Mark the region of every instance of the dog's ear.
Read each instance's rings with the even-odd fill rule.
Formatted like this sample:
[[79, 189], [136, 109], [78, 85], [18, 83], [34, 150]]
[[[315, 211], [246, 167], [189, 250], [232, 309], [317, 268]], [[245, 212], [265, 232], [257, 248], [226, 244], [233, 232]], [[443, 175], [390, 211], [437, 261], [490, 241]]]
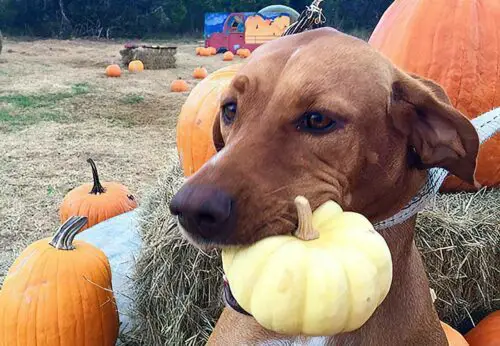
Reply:
[[224, 146], [225, 145], [222, 134], [221, 129], [220, 116], [221, 115], [217, 114], [214, 121], [212, 136], [214, 145], [217, 152], [221, 150]]
[[469, 120], [450, 104], [449, 99], [442, 87], [434, 82], [415, 75], [411, 76], [397, 69], [392, 86], [392, 93], [390, 111], [394, 126], [408, 138], [408, 145], [413, 148], [419, 157], [419, 168], [441, 167], [469, 183], [475, 184], [474, 174], [479, 146], [478, 134]]

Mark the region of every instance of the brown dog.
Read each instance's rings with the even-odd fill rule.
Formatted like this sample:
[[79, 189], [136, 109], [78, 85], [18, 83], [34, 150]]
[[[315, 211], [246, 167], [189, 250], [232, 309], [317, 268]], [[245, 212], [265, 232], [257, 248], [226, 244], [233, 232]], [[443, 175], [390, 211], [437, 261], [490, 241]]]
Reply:
[[[171, 202], [171, 212], [177, 216], [188, 237], [199, 246], [206, 247], [248, 244], [272, 235], [291, 233], [297, 227], [297, 217], [293, 202], [296, 195], [304, 195], [314, 208], [331, 199], [339, 203], [344, 209], [362, 213], [375, 223], [395, 214], [415, 195], [425, 181], [427, 167], [443, 167], [468, 182], [473, 182], [479, 143], [477, 134], [470, 122], [451, 105], [443, 89], [433, 82], [401, 72], [365, 42], [330, 29], [319, 29], [271, 41], [257, 49], [235, 78], [222, 101], [221, 114], [214, 127], [214, 141], [219, 152], [188, 180]], [[447, 345], [446, 339], [431, 301], [428, 283], [422, 262], [414, 243], [415, 217], [403, 224], [381, 231], [389, 246], [393, 257], [393, 283], [387, 298], [365, 325], [356, 331], [329, 338], [294, 338], [277, 335], [260, 327], [253, 318], [241, 314], [229, 308], [225, 309], [209, 341], [212, 345], [290, 345], [294, 344], [377, 345]]]

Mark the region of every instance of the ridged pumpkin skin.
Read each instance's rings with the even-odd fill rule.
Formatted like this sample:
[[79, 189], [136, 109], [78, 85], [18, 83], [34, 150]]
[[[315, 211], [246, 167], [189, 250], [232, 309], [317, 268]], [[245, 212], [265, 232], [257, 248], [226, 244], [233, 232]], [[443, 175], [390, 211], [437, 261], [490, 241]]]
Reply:
[[478, 325], [471, 330], [465, 335], [465, 339], [469, 342], [470, 346], [496, 346], [500, 345], [500, 310], [492, 313], [487, 316], [482, 320], [478, 324]]
[[118, 315], [112, 290], [110, 265], [104, 253], [95, 247], [83, 241], [70, 242], [76, 248], [72, 250], [57, 249], [50, 245], [51, 238], [46, 238], [35, 242], [27, 247], [16, 260], [9, 270], [0, 293], [0, 346], [114, 346], [117, 339], [119, 326]]
[[[291, 235], [274, 236], [263, 239], [248, 247], [224, 249], [222, 253], [223, 267], [233, 295], [241, 307], [251, 314], [263, 327], [281, 334], [294, 335], [327, 336], [355, 330], [362, 326], [371, 316], [387, 295], [392, 281], [392, 263], [390, 251], [382, 236], [378, 234], [368, 220], [360, 214], [349, 212], [343, 212], [339, 205], [332, 201], [328, 201], [312, 213], [312, 228], [319, 233], [319, 238], [311, 240], [303, 240]], [[299, 210], [299, 227], [303, 219]]]
[[[471, 119], [500, 105], [500, 15], [500, 0], [396, 0], [385, 12], [370, 38], [369, 43], [390, 59], [396, 65], [407, 71], [432, 79], [444, 87], [453, 105]], [[476, 177], [479, 183], [486, 186], [500, 186], [500, 135], [498, 134], [480, 147]], [[471, 190], [475, 188], [454, 177], [449, 177], [442, 188], [446, 191]]]
[[210, 74], [193, 88], [182, 108], [178, 120], [176, 133], [177, 148], [182, 168], [185, 176], [189, 176], [196, 172], [204, 163], [214, 155], [216, 151], [213, 142], [213, 125], [216, 117], [219, 113], [220, 107], [220, 96], [227, 87], [239, 69], [241, 65], [236, 64], [218, 70]]
[[91, 159], [87, 160], [91, 164], [94, 182], [84, 184], [70, 191], [64, 198], [59, 211], [60, 221], [62, 223], [72, 216], [84, 216], [88, 218], [88, 222], [86, 226], [81, 229], [84, 230], [94, 225], [113, 217], [132, 210], [137, 207], [137, 201], [127, 188], [123, 185], [117, 182], [100, 182], [95, 164]]

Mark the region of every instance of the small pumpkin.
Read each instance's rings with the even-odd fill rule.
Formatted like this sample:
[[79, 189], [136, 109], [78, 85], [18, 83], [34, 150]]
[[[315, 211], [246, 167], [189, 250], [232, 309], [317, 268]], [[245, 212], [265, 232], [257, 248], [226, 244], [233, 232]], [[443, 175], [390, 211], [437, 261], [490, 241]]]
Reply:
[[[496, 0], [463, 0], [459, 1], [413, 0], [398, 0], [393, 2], [380, 19], [369, 40], [370, 44], [391, 60], [394, 64], [407, 71], [434, 80], [444, 87], [453, 105], [471, 119], [500, 106], [500, 70], [498, 66], [500, 59], [500, 34], [500, 2]], [[500, 186], [500, 134], [497, 134], [480, 146], [476, 176], [477, 181], [483, 186]], [[454, 176], [449, 176], [443, 184], [442, 191], [476, 190], [475, 188]]]
[[189, 87], [186, 81], [179, 77], [178, 78], [177, 80], [172, 81], [170, 88], [172, 92], [185, 92], [189, 90]]
[[120, 66], [116, 64], [108, 65], [105, 72], [108, 77], [120, 77], [121, 75], [121, 70]]
[[177, 149], [181, 165], [185, 176], [190, 176], [195, 172], [216, 152], [212, 137], [215, 118], [220, 113], [220, 99], [222, 94], [229, 84], [239, 69], [241, 65], [237, 64], [233, 64], [216, 71], [210, 74], [196, 85], [190, 93], [182, 107], [177, 123], [176, 136]]
[[223, 55], [223, 61], [232, 61], [234, 58], [234, 54], [230, 51], [226, 51]]
[[241, 58], [247, 58], [251, 55], [251, 51], [250, 50], [245, 48], [246, 49], [240, 49], [239, 51], [239, 55], [237, 52], [237, 55]]
[[48, 238], [37, 241], [28, 246], [15, 261], [7, 273], [0, 294], [0, 346], [23, 346], [27, 345], [52, 346], [96, 345], [109, 346], [115, 345], [118, 335], [119, 323], [115, 300], [112, 290], [111, 271], [108, 260], [103, 252], [87, 242], [74, 240], [75, 235], [81, 230], [87, 221], [86, 217], [75, 216], [68, 219], [57, 231], [52, 239]]
[[244, 48], [239, 48], [238, 50], [237, 48], [236, 55], [237, 55], [241, 57], [241, 53], [243, 49]]
[[208, 48], [202, 48], [200, 51], [200, 56], [204, 56], [205, 57], [210, 56], [212, 55], [210, 49]]
[[457, 331], [447, 324], [441, 321], [441, 325], [446, 335], [446, 336], [449, 346], [469, 346], [469, 344], [463, 336]]
[[93, 178], [93, 183], [86, 183], [70, 191], [64, 198], [59, 211], [61, 223], [73, 216], [84, 216], [88, 218], [87, 226], [82, 228], [83, 230], [94, 225], [113, 217], [132, 210], [137, 207], [137, 203], [134, 197], [125, 186], [117, 182], [100, 182], [97, 169], [93, 160], [89, 158], [87, 161], [91, 166]]
[[210, 55], [216, 55], [217, 52], [215, 47], [208, 47], [208, 48]]
[[205, 68], [201, 66], [194, 69], [193, 74], [192, 73], [193, 78], [198, 79], [203, 79], [207, 77], [208, 73], [206, 69], [207, 68]]
[[196, 47], [195, 51], [196, 53], [196, 55], [200, 55], [201, 51], [204, 47]]
[[500, 309], [490, 314], [483, 319], [471, 330], [465, 335], [465, 339], [469, 342], [470, 346], [496, 346], [500, 345]]
[[294, 335], [326, 336], [356, 330], [366, 322], [385, 298], [391, 285], [392, 277], [392, 263], [390, 251], [382, 236], [377, 233], [369, 221], [362, 215], [351, 212], [343, 212], [340, 206], [332, 201], [328, 201], [312, 212], [307, 199], [300, 196], [295, 199], [299, 222], [298, 230], [294, 235], [285, 235], [268, 237], [248, 247], [223, 248], [222, 255], [223, 267], [233, 295], [240, 306], [252, 315], [263, 327], [281, 334]]
[[141, 72], [144, 70], [144, 66], [141, 60], [134, 60], [130, 62], [128, 68], [129, 72], [135, 73], [137, 72]]

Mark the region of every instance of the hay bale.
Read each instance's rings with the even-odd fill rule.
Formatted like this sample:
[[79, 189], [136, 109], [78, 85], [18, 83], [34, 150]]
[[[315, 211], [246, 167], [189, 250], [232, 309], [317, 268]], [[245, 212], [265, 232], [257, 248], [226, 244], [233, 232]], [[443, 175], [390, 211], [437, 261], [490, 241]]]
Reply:
[[[128, 345], [204, 345], [222, 309], [221, 292], [221, 263], [217, 250], [206, 254], [199, 252], [182, 238], [168, 210], [169, 202], [184, 180], [176, 159], [172, 169], [160, 180], [142, 206], [140, 226], [144, 241], [144, 249], [138, 261], [136, 277], [137, 300], [135, 305], [136, 325], [132, 333], [126, 336]], [[494, 191], [483, 191], [477, 194], [441, 195], [423, 212], [418, 221], [417, 241], [428, 269], [432, 288], [436, 291], [438, 298], [436, 304], [440, 317], [454, 326], [474, 312], [481, 310], [485, 312], [499, 307], [500, 298], [499, 267], [500, 210], [498, 206], [500, 199], [500, 190]]]
[[417, 224], [416, 241], [423, 257], [431, 285], [437, 296], [435, 304], [441, 319], [458, 329], [465, 330], [469, 329], [489, 312], [500, 309], [500, 189], [495, 190], [483, 190], [477, 193], [466, 193], [439, 195], [419, 216]]
[[128, 66], [129, 63], [133, 60], [139, 60], [143, 62], [145, 69], [156, 70], [163, 69], [176, 68], [176, 59], [175, 55], [177, 51], [176, 47], [170, 47], [150, 48], [138, 47], [136, 48], [126, 48], [120, 51], [122, 58], [122, 62], [124, 66]]
[[136, 317], [136, 323], [131, 332], [122, 337], [122, 341], [128, 345], [202, 345], [208, 337], [222, 309], [221, 291], [222, 277], [220, 256], [217, 251], [203, 253], [197, 250], [184, 239], [177, 228], [175, 220], [171, 217], [168, 208], [169, 202], [182, 183], [183, 175], [178, 161], [174, 158], [171, 169], [160, 180], [142, 204], [139, 223], [143, 238], [143, 249], [137, 263], [137, 271], [134, 279], [136, 288], [136, 299], [134, 308]]

